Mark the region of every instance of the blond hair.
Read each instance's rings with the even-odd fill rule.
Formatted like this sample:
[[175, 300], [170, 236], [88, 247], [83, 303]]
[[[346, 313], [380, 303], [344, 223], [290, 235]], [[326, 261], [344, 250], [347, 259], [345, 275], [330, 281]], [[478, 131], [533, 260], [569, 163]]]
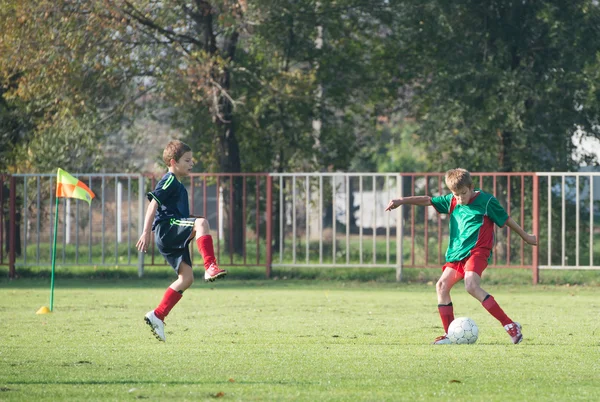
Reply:
[[186, 152], [191, 152], [191, 147], [179, 140], [173, 140], [168, 143], [163, 152], [163, 160], [168, 168], [170, 166], [170, 162], [173, 158], [177, 163], [179, 160]]
[[448, 188], [452, 191], [456, 191], [463, 187], [467, 187], [471, 188], [473, 184], [470, 173], [466, 169], [460, 168], [456, 168], [447, 171], [445, 175], [445, 182]]

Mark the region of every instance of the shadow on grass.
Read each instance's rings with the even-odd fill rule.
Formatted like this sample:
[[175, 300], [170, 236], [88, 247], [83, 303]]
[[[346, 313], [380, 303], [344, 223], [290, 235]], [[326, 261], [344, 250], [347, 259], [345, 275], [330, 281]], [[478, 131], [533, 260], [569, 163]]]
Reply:
[[[9, 381], [4, 383], [8, 385], [130, 385], [145, 384], [150, 385], [154, 384], [159, 385], [210, 385], [208, 384], [219, 385], [232, 384], [232, 382], [228, 380], [194, 381], [175, 381], [153, 380], [133, 380], [108, 380], [104, 381], [100, 380], [91, 380], [87, 381], [83, 380], [79, 381], [41, 381], [37, 380], [25, 381]], [[276, 381], [235, 381], [234, 384], [249, 385], [311, 385], [320, 384], [320, 382], [298, 381], [286, 381], [278, 380]]]

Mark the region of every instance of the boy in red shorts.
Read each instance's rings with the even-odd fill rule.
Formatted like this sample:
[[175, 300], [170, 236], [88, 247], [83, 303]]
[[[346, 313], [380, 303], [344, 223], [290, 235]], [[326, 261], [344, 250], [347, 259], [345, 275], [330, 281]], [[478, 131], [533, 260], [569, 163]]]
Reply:
[[387, 212], [401, 205], [411, 205], [432, 206], [441, 214], [449, 214], [450, 238], [442, 274], [436, 285], [439, 313], [446, 333], [436, 339], [433, 344], [450, 344], [447, 334], [449, 325], [454, 319], [453, 307], [450, 295], [451, 288], [464, 277], [466, 291], [481, 302], [484, 308], [502, 324], [515, 345], [523, 340], [520, 324], [509, 318], [491, 295], [481, 288], [481, 276], [488, 264], [494, 244], [494, 223], [500, 227], [508, 226], [530, 245], [537, 245], [537, 236], [526, 233], [505, 211], [494, 196], [474, 188], [470, 174], [466, 169], [457, 168], [446, 172], [445, 181], [451, 193], [447, 195], [434, 197], [424, 196], [414, 196], [391, 200], [386, 208]]
[[164, 320], [176, 303], [181, 299], [183, 292], [191, 286], [194, 280], [188, 244], [194, 239], [204, 260], [204, 281], [213, 281], [226, 275], [228, 271], [220, 269], [217, 265], [208, 222], [204, 217], [190, 217], [187, 191], [180, 180], [191, 172], [194, 164], [191, 148], [183, 142], [176, 140], [170, 142], [163, 151], [163, 160], [168, 167], [168, 171], [157, 184], [155, 190], [146, 194], [150, 202], [145, 216], [143, 232], [136, 245], [138, 250], [146, 252], [151, 240], [151, 232], [155, 231], [155, 242], [161, 254], [177, 273], [178, 279], [172, 283], [165, 293], [161, 302], [156, 309], [148, 312], [144, 318], [157, 339], [165, 342]]

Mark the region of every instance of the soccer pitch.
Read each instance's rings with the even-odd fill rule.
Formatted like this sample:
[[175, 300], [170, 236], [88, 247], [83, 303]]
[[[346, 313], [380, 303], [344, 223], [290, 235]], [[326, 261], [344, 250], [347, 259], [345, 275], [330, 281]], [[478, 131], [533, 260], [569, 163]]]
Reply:
[[166, 280], [86, 281], [78, 279], [57, 280], [53, 314], [35, 315], [37, 308], [48, 303], [49, 289], [47, 280], [0, 281], [0, 400], [239, 400], [368, 401], [428, 400], [489, 401], [520, 400], [531, 401], [600, 400], [600, 301], [597, 287], [511, 286], [485, 286], [509, 315], [523, 325], [524, 342], [514, 346], [500, 324], [458, 285], [453, 294], [456, 316], [470, 316], [480, 327], [479, 341], [474, 345], [430, 345], [434, 338], [442, 333], [433, 285], [292, 281], [237, 281], [229, 278], [214, 284], [196, 282], [166, 320], [167, 343], [157, 342], [143, 320], [144, 313], [155, 307], [170, 282]]

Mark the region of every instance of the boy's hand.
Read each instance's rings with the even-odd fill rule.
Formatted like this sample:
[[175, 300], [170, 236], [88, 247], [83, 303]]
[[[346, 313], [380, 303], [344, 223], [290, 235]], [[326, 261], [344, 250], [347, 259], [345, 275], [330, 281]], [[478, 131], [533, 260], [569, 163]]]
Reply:
[[392, 199], [389, 203], [385, 210], [386, 211], [390, 211], [397, 208], [397, 207], [401, 205], [401, 200], [399, 199]]
[[144, 232], [140, 237], [136, 245], [137, 250], [141, 252], [147, 252], [147, 249], [150, 244], [150, 232]]
[[537, 239], [535, 235], [526, 234], [526, 235], [524, 238], [525, 242], [531, 245], [537, 245]]

